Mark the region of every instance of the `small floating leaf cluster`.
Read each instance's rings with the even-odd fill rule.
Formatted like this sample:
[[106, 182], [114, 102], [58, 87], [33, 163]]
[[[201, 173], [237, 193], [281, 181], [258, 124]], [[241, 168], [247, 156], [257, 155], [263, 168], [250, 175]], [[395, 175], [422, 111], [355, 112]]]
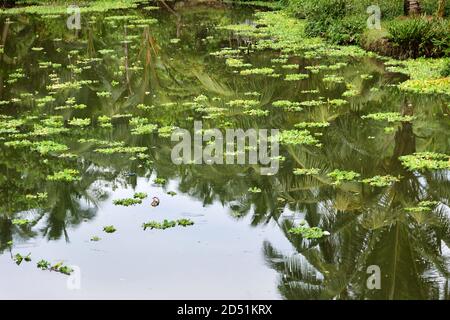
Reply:
[[177, 226], [181, 226], [185, 227], [194, 225], [194, 221], [188, 219], [170, 220], [166, 220], [166, 218], [163, 222], [151, 221], [144, 223], [142, 226], [144, 230], [149, 229], [155, 229], [164, 230], [169, 228], [173, 228]]

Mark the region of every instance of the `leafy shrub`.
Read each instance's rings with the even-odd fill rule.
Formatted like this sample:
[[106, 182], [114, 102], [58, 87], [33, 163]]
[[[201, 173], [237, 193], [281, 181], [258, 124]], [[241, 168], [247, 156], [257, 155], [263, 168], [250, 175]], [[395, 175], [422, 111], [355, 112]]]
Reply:
[[413, 19], [397, 20], [392, 21], [388, 26], [389, 35], [388, 38], [393, 44], [405, 52], [406, 56], [414, 58], [421, 56], [434, 57], [439, 57], [445, 55], [448, 51], [450, 44], [450, 35], [448, 31], [449, 25], [450, 23], [438, 20], [428, 20], [424, 18], [411, 18]]
[[333, 20], [327, 31], [326, 35], [326, 39], [333, 43], [338, 44], [356, 44], [360, 42], [361, 36], [365, 28], [365, 24], [366, 20], [364, 16], [352, 16], [346, 17], [340, 20]]
[[304, 14], [308, 20], [305, 30], [306, 34], [311, 36], [315, 36], [324, 35], [328, 29], [328, 28], [333, 22], [333, 20], [343, 18], [346, 14], [346, 10], [347, 0], [318, 0], [314, 1], [306, 0], [301, 1], [301, 9]]
[[[389, 19], [399, 16], [403, 14], [403, 1], [383, 0], [344, 0], [340, 1], [330, 0], [326, 1], [310, 0], [281, 0], [282, 4], [287, 7], [289, 11], [298, 17], [308, 17], [309, 19], [326, 15], [333, 19], [346, 15], [350, 16], [357, 15], [366, 15], [367, 8], [372, 5], [378, 5], [381, 10], [382, 18]], [[338, 11], [339, 11], [339, 14], [329, 14]], [[436, 0], [428, 0], [432, 2]], [[323, 12], [323, 15], [318, 13]]]
[[441, 72], [441, 76], [446, 77], [450, 77], [450, 61], [449, 59], [446, 63], [445, 67], [444, 68]]

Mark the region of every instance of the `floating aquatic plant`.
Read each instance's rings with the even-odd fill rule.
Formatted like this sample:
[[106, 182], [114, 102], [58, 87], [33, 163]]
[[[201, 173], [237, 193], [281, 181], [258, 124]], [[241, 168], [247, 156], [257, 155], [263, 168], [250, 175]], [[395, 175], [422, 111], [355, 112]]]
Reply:
[[22, 254], [17, 253], [13, 258], [13, 259], [17, 265], [20, 265], [23, 261], [30, 262], [32, 260], [31, 257], [31, 253], [25, 256], [20, 255]]
[[251, 187], [253, 188], [249, 188], [248, 191], [252, 193], [261, 193], [262, 191], [260, 188], [256, 187]]
[[411, 171], [415, 171], [416, 170], [420, 171], [431, 170], [450, 169], [450, 156], [445, 154], [438, 153], [432, 152], [419, 152], [411, 155], [407, 155], [399, 157], [399, 159], [404, 167]]
[[316, 145], [320, 142], [317, 139], [312, 136], [308, 130], [285, 130], [280, 133], [279, 138], [280, 142], [285, 144], [292, 145], [298, 145], [302, 144], [309, 145]]
[[378, 175], [371, 178], [369, 178], [362, 180], [363, 183], [368, 184], [371, 186], [378, 187], [383, 187], [391, 185], [396, 182], [400, 182], [399, 178], [390, 175], [380, 176]]
[[317, 175], [320, 173], [320, 169], [314, 168], [295, 168], [293, 172], [294, 175], [305, 176], [313, 175]]
[[277, 100], [279, 101], [274, 101], [272, 104], [273, 106], [278, 108], [282, 108], [289, 111], [300, 111], [304, 110], [300, 107], [300, 103], [298, 102], [294, 102], [287, 100]]
[[150, 134], [156, 130], [157, 129], [157, 125], [153, 124], [141, 124], [137, 126], [131, 130], [131, 134], [134, 135], [143, 135]]
[[111, 225], [103, 227], [103, 231], [107, 233], [113, 233], [117, 231], [115, 227]]
[[27, 225], [31, 223], [32, 222], [26, 219], [13, 219], [12, 222], [13, 226], [14, 225], [22, 226]]
[[327, 122], [302, 122], [294, 125], [295, 127], [299, 129], [312, 128], [322, 128], [329, 127], [331, 123]]
[[47, 261], [42, 259], [43, 260], [38, 261], [37, 264], [37, 268], [38, 268], [42, 270], [48, 270], [50, 268], [51, 264], [51, 263]]
[[380, 113], [376, 113], [365, 115], [360, 118], [365, 119], [370, 119], [378, 121], [397, 122], [410, 122], [414, 120], [415, 118], [414, 116], [404, 115], [399, 114], [401, 113], [395, 112], [384, 112]]
[[180, 226], [181, 226], [185, 227], [194, 225], [194, 221], [191, 221], [193, 220], [182, 218], [184, 219], [181, 219], [177, 220], [177, 224]]
[[113, 201], [113, 204], [119, 206], [126, 206], [126, 207], [135, 205], [140, 204], [142, 204], [142, 199], [138, 198], [127, 198], [123, 199], [118, 199]]
[[64, 265], [63, 262], [59, 262], [49, 268], [51, 271], [55, 271], [66, 275], [70, 275], [73, 271], [73, 269], [69, 267]]
[[149, 229], [157, 229], [164, 230], [166, 229], [175, 227], [177, 225], [176, 221], [169, 220], [165, 220], [161, 223], [156, 221], [151, 221], [143, 224], [142, 226], [144, 230]]
[[92, 120], [88, 118], [84, 119], [76, 118], [74, 118], [68, 121], [69, 125], [79, 127], [85, 127], [90, 125], [91, 121]]
[[290, 229], [289, 230], [288, 232], [295, 235], [299, 235], [306, 239], [319, 239], [330, 234], [329, 232], [325, 231], [318, 227], [309, 227], [303, 224], [303, 225], [298, 226]]
[[250, 75], [265, 75], [269, 76], [274, 74], [274, 69], [266, 67], [262, 67], [264, 68], [257, 68], [241, 70], [240, 73], [240, 74], [245, 76]]
[[156, 229], [163, 230], [176, 227], [177, 225], [180, 226], [185, 227], [194, 225], [193, 221], [189, 219], [180, 219], [175, 221], [173, 220], [166, 220], [166, 218], [163, 222], [151, 221], [143, 224], [142, 226], [144, 230], [149, 229]]
[[328, 100], [328, 103], [335, 106], [342, 106], [348, 104], [348, 101], [343, 99], [330, 99], [332, 100]]
[[324, 82], [333, 83], [342, 83], [346, 80], [343, 77], [334, 75], [326, 75], [323, 79]]
[[227, 106], [228, 105], [231, 107], [241, 107], [246, 108], [255, 107], [260, 105], [260, 102], [257, 100], [249, 100], [237, 99], [239, 100], [234, 100], [227, 102]]
[[156, 178], [152, 181], [156, 184], [159, 185], [164, 185], [166, 183], [166, 179], [162, 178]]
[[228, 67], [237, 68], [247, 68], [251, 67], [251, 64], [249, 63], [244, 63], [242, 59], [234, 58], [227, 58], [225, 62]]
[[304, 74], [300, 73], [298, 74], [290, 74], [286, 75], [285, 80], [288, 81], [296, 81], [303, 80], [309, 78], [309, 76], [308, 74]]
[[244, 114], [251, 116], [267, 116], [269, 114], [269, 110], [251, 109], [253, 110], [246, 110], [245, 109]]
[[333, 179], [332, 185], [339, 185], [344, 181], [352, 181], [360, 177], [360, 174], [357, 173], [353, 171], [345, 171], [337, 169], [327, 174], [327, 176]]
[[139, 192], [137, 193], [135, 193], [133, 197], [136, 199], [140, 199], [142, 200], [147, 198], [148, 197], [147, 193]]
[[47, 175], [47, 180], [51, 181], [62, 182], [72, 182], [82, 180], [79, 176], [79, 171], [74, 169], [65, 169], [62, 171], [57, 172], [52, 175]]

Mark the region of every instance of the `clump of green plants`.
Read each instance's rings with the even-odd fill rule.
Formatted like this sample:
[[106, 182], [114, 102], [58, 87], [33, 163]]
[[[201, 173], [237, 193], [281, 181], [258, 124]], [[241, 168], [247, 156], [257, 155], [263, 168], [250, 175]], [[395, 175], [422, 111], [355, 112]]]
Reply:
[[260, 117], [263, 116], [267, 116], [269, 114], [269, 110], [253, 109], [249, 110], [245, 110], [243, 113], [250, 116], [256, 116]]
[[334, 74], [332, 75], [327, 75], [323, 78], [323, 82], [330, 83], [344, 83], [345, 81], [344, 77], [335, 75]]
[[348, 101], [343, 99], [330, 99], [332, 100], [328, 100], [329, 105], [330, 104], [338, 107], [348, 104]]
[[162, 222], [152, 221], [145, 223], [142, 225], [144, 230], [149, 229], [154, 229], [163, 230], [176, 227], [177, 225], [180, 226], [185, 227], [194, 225], [194, 223], [192, 220], [183, 218], [184, 219], [172, 220], [166, 220], [166, 219]]
[[314, 168], [295, 168], [293, 172], [294, 175], [303, 176], [317, 175], [320, 173], [320, 169]]
[[37, 262], [37, 268], [41, 269], [42, 270], [48, 270], [50, 268], [51, 264], [51, 263], [45, 260], [41, 259], [41, 260]]
[[101, 238], [97, 236], [92, 236], [90, 239], [90, 241], [95, 242], [101, 241]]
[[430, 19], [419, 17], [414, 18], [394, 20], [388, 24], [388, 29], [389, 33], [388, 38], [392, 43], [402, 51], [401, 57], [406, 58], [414, 58], [426, 56], [427, 57], [439, 57], [448, 54], [448, 50], [450, 49], [450, 44], [448, 40], [448, 35], [449, 25], [448, 21], [443, 21], [439, 19]]
[[242, 59], [234, 58], [231, 57], [226, 59], [226, 65], [233, 68], [246, 68], [251, 67], [251, 64], [243, 62], [243, 60]]
[[136, 199], [140, 199], [142, 200], [147, 198], [148, 197], [147, 193], [139, 192], [137, 193], [135, 193], [133, 197]]
[[267, 67], [265, 67], [261, 68], [245, 69], [240, 71], [240, 74], [244, 76], [253, 75], [260, 75], [273, 76], [275, 70], [271, 68]]
[[327, 174], [327, 176], [331, 178], [333, 180], [332, 184], [335, 185], [339, 185], [344, 181], [352, 181], [360, 177], [360, 174], [357, 173], [353, 171], [346, 171], [337, 169]]
[[233, 100], [226, 103], [231, 107], [239, 107], [248, 108], [255, 107], [259, 106], [260, 102], [257, 100], [248, 100], [250, 99], [245, 100], [241, 99], [236, 99], [238, 100]]
[[107, 233], [113, 233], [117, 231], [117, 229], [112, 225], [107, 226], [103, 227], [103, 231]]
[[319, 239], [323, 237], [323, 236], [327, 236], [331, 234], [327, 231], [322, 230], [320, 227], [308, 227], [305, 222], [302, 222], [299, 226], [295, 227], [289, 229], [288, 232], [295, 235], [298, 235], [304, 238], [309, 240], [314, 239]]
[[151, 221], [143, 224], [143, 228], [144, 230], [149, 229], [157, 229], [164, 230], [166, 229], [175, 227], [177, 225], [176, 221], [169, 220], [165, 220], [161, 223], [156, 221]]
[[256, 187], [252, 187], [247, 190], [251, 193], [261, 193], [262, 191], [260, 188]]
[[12, 222], [13, 225], [23, 226], [28, 225], [32, 222], [31, 221], [27, 219], [13, 219]]
[[285, 80], [288, 81], [296, 81], [303, 80], [309, 78], [309, 75], [307, 74], [300, 73], [298, 74], [290, 74], [286, 75]]
[[98, 97], [111, 97], [112, 95], [112, 93], [107, 91], [102, 91], [104, 92], [98, 92], [96, 93]]
[[79, 171], [74, 169], [65, 169], [62, 171], [57, 172], [52, 175], [47, 175], [47, 180], [51, 181], [60, 182], [72, 182], [82, 180], [79, 176]]
[[184, 218], [182, 219], [177, 220], [177, 224], [180, 226], [185, 227], [194, 225], [194, 221], [193, 221], [189, 219]]
[[285, 130], [280, 133], [279, 138], [280, 142], [284, 144], [291, 145], [318, 145], [319, 141], [311, 135], [311, 133], [307, 130]]
[[399, 157], [399, 159], [404, 167], [411, 171], [439, 170], [446, 169], [450, 169], [450, 156], [445, 154], [438, 153], [432, 152], [419, 152], [411, 155], [407, 155]]
[[55, 271], [66, 275], [70, 275], [73, 271], [73, 269], [68, 266], [66, 266], [62, 263], [64, 262], [58, 262], [50, 268], [51, 271]]
[[88, 118], [84, 119], [78, 118], [74, 118], [68, 121], [68, 123], [69, 125], [79, 127], [85, 127], [90, 125], [91, 121], [92, 120]]
[[331, 123], [327, 122], [302, 122], [294, 125], [295, 127], [299, 129], [312, 128], [322, 128], [329, 127]]
[[362, 180], [363, 183], [368, 184], [371, 186], [378, 187], [383, 187], [391, 185], [396, 182], [398, 182], [400, 181], [398, 177], [395, 177], [390, 175], [380, 176], [379, 175], [371, 178], [369, 178]]
[[277, 100], [279, 101], [274, 101], [272, 104], [273, 106], [278, 108], [282, 108], [289, 111], [301, 111], [303, 110], [301, 107], [299, 102], [295, 102], [287, 100]]
[[401, 113], [395, 112], [382, 112], [380, 113], [376, 113], [365, 115], [360, 118], [365, 119], [370, 119], [378, 121], [397, 122], [410, 122], [414, 120], [415, 118], [414, 116], [404, 115], [399, 114]]
[[18, 254], [14, 255], [13, 259], [16, 264], [19, 265], [24, 261], [27, 262], [31, 262], [31, 253], [25, 256], [20, 255], [22, 254], [16, 253]]
[[67, 151], [69, 149], [66, 145], [62, 144], [52, 141], [41, 141], [33, 143], [32, 150], [34, 150], [38, 152], [42, 155], [46, 155], [52, 153], [59, 153]]
[[154, 184], [161, 185], [167, 184], [166, 183], [166, 179], [162, 178], [156, 178], [153, 180]]
[[131, 134], [134, 135], [145, 135], [153, 133], [157, 128], [157, 125], [153, 124], [140, 124], [131, 130]]
[[142, 204], [142, 199], [136, 198], [126, 198], [124, 199], [118, 199], [113, 201], [113, 204], [119, 206], [124, 206], [126, 207], [135, 205]]

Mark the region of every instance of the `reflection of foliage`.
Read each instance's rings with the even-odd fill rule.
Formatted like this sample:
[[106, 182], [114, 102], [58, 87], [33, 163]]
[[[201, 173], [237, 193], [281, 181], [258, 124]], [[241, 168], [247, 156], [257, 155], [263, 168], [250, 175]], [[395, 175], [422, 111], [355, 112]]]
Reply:
[[[10, 239], [23, 241], [43, 235], [50, 239], [69, 238], [70, 228], [95, 217], [98, 203], [108, 198], [101, 182], [110, 182], [115, 186], [136, 186], [137, 177], [151, 178], [155, 171], [160, 179], [177, 181], [179, 190], [208, 205], [218, 201], [229, 207], [236, 219], [251, 215], [251, 225], [277, 222], [297, 253], [288, 258], [267, 243], [265, 249], [267, 260], [282, 276], [279, 289], [286, 298], [407, 298], [406, 293], [415, 292], [417, 298], [434, 298], [443, 291], [441, 285], [448, 273], [446, 259], [440, 251], [442, 241], [450, 246], [450, 223], [447, 219], [450, 191], [447, 171], [422, 172], [420, 176], [405, 170], [397, 158], [424, 150], [434, 150], [448, 154], [448, 123], [443, 116], [443, 100], [439, 97], [406, 96], [385, 85], [397, 80], [394, 75], [384, 73], [384, 66], [380, 61], [367, 57], [338, 65], [340, 58], [324, 57], [320, 61], [329, 66], [339, 66], [339, 76], [349, 85], [323, 82], [323, 74], [311, 73], [309, 80], [292, 82], [261, 76], [240, 77], [221, 59], [209, 54], [225, 46], [249, 45], [250, 41], [214, 27], [243, 21], [244, 13], [199, 10], [150, 13], [160, 22], [140, 28], [129, 21], [104, 22], [100, 15], [85, 15], [90, 22], [81, 34], [66, 31], [56, 20], [17, 16], [18, 21], [8, 27], [5, 54], [1, 55], [0, 84], [19, 66], [24, 66], [25, 79], [20, 79], [12, 86], [0, 87], [0, 102], [31, 93], [46, 102], [38, 106], [34, 98], [25, 98], [1, 107], [0, 112], [16, 117], [25, 115], [37, 117], [18, 127], [21, 134], [38, 131], [44, 135], [19, 137], [34, 143], [50, 140], [68, 147], [69, 151], [54, 148], [42, 155], [27, 149], [0, 146], [0, 250], [5, 250]], [[203, 119], [205, 128], [281, 128], [294, 131], [295, 125], [320, 122], [328, 125], [309, 126], [302, 137], [312, 137], [315, 146], [295, 144], [282, 145], [280, 154], [285, 160], [276, 176], [260, 176], [258, 166], [215, 166], [174, 165], [171, 160], [171, 144], [165, 136], [174, 126], [191, 128], [194, 119]], [[305, 239], [288, 231], [294, 227], [294, 221], [282, 217], [285, 211], [294, 212], [294, 217], [304, 218], [308, 226], [330, 231], [331, 236], [320, 239]], [[62, 115], [61, 126], [73, 118], [86, 119], [84, 128], [73, 128], [48, 137], [57, 130], [35, 130], [45, 115]], [[334, 184], [329, 174], [336, 170], [361, 174], [361, 179], [384, 176], [400, 177], [381, 187], [375, 187], [359, 182], [356, 175]], [[366, 291], [366, 267], [376, 263], [389, 276], [383, 281], [381, 292]], [[277, 53], [268, 50], [254, 54], [242, 54], [241, 60], [255, 68], [265, 68], [269, 59], [281, 59]], [[381, 108], [383, 112], [395, 112], [393, 134], [386, 134], [384, 122], [361, 119], [362, 115], [379, 113]], [[80, 181], [48, 182], [48, 176], [72, 167], [79, 172]], [[268, 111], [270, 116], [258, 118], [247, 115], [230, 101], [244, 101], [256, 100], [250, 107], [258, 111]], [[146, 119], [152, 134], [131, 135], [130, 119]], [[403, 210], [417, 206], [423, 200], [440, 201], [430, 212]], [[292, 55], [287, 63], [298, 66], [316, 65], [316, 60]], [[302, 101], [302, 109], [275, 107], [273, 101]], [[49, 75], [54, 75], [59, 85], [54, 95], [48, 96]], [[343, 101], [341, 94], [351, 87], [357, 94]], [[13, 225], [13, 219], [30, 219], [30, 225]], [[38, 201], [25, 196], [47, 193], [47, 199]], [[52, 64], [40, 69], [38, 62], [51, 59]], [[42, 47], [47, 54], [31, 51], [32, 47]], [[132, 10], [141, 19], [151, 14]], [[283, 74], [291, 72], [282, 66], [274, 66]], [[360, 77], [362, 68], [370, 77]]]

